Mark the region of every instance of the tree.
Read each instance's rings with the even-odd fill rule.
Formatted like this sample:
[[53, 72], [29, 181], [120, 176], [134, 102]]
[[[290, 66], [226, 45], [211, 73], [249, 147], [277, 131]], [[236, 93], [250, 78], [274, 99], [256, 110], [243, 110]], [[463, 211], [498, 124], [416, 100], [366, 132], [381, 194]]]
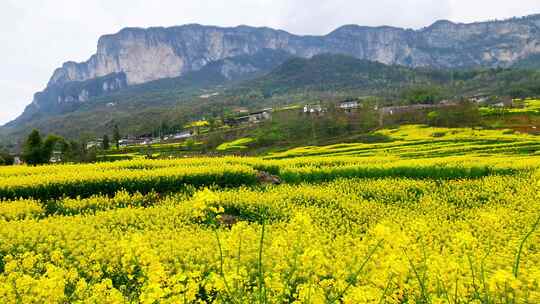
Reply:
[[[64, 146], [60, 144], [66, 141], [61, 137], [56, 135], [51, 134], [47, 136], [45, 140], [43, 141], [42, 150], [43, 163], [47, 163], [50, 160], [55, 149], [59, 149]], [[64, 151], [59, 151], [62, 152]]]
[[32, 165], [44, 164], [49, 162], [55, 150], [60, 152], [62, 155], [62, 160], [63, 160], [69, 147], [68, 143], [62, 137], [52, 134], [49, 135], [43, 140], [38, 130], [34, 129], [29, 135], [24, 145], [22, 156], [22, 159], [29, 164]]
[[216, 118], [212, 117], [208, 119], [208, 124], [210, 131], [213, 131], [217, 128], [218, 124], [218, 120], [217, 122]]
[[429, 125], [434, 126], [438, 125], [440, 122], [440, 116], [441, 116], [439, 112], [435, 111], [432, 111], [427, 114], [427, 120]]
[[81, 154], [82, 156], [82, 150], [81, 145], [77, 142], [72, 140], [68, 143], [66, 143], [66, 150], [65, 157], [67, 161], [76, 162], [80, 162], [82, 159]]
[[195, 141], [191, 138], [190, 138], [185, 141], [185, 146], [186, 150], [190, 151], [194, 148], [195, 144]]
[[63, 142], [63, 155], [65, 161], [74, 162], [96, 162], [97, 156], [96, 149], [92, 148], [90, 149], [86, 149], [86, 144], [79, 142], [73, 141], [68, 142]]
[[109, 138], [107, 134], [106, 133], [103, 137], [102, 146], [103, 150], [109, 150], [110, 146], [110, 142]]
[[159, 137], [163, 139], [166, 134], [170, 133], [171, 128], [166, 121], [162, 121], [159, 132]]
[[7, 152], [5, 151], [0, 150], [0, 166], [5, 165], [12, 165], [14, 162], [14, 157]]
[[34, 129], [29, 135], [24, 145], [22, 156], [22, 159], [27, 163], [31, 165], [35, 165], [42, 164], [49, 161], [44, 159], [43, 150], [43, 145], [42, 138], [38, 130]]
[[441, 87], [431, 86], [415, 86], [405, 90], [402, 94], [402, 98], [409, 104], [433, 104], [443, 99], [443, 93]]
[[219, 132], [214, 132], [210, 133], [207, 139], [205, 144], [205, 148], [212, 149], [216, 148], [218, 146], [225, 141], [225, 139], [223, 133]]
[[255, 138], [255, 143], [259, 146], [263, 147], [266, 146], [270, 146], [280, 141], [284, 140], [285, 137], [281, 130], [277, 124], [271, 124], [273, 125], [268, 125], [257, 129], [254, 134]]
[[119, 142], [121, 138], [121, 137], [118, 125], [116, 125], [114, 126], [113, 135], [113, 142], [114, 142], [117, 149], [119, 149]]

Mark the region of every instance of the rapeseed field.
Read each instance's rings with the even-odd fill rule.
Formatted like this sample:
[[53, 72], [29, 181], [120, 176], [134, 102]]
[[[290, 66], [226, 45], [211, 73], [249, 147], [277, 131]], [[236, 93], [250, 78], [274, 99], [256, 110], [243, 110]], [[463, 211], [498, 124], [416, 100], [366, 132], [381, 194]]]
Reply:
[[[239, 157], [120, 161], [111, 163], [0, 168], [0, 298], [2, 303], [540, 303], [540, 156], [531, 151], [539, 142], [535, 137], [499, 132], [476, 134], [463, 130], [429, 130], [417, 126], [383, 131], [396, 138], [393, 142], [381, 144], [350, 144], [296, 149], [264, 157]], [[261, 182], [260, 175], [263, 171], [280, 179], [280, 185]], [[445, 148], [458, 153], [437, 153], [446, 147], [439, 142], [445, 137], [456, 144]], [[486, 146], [478, 141], [490, 141], [493, 146]], [[413, 132], [417, 137], [401, 136]]]

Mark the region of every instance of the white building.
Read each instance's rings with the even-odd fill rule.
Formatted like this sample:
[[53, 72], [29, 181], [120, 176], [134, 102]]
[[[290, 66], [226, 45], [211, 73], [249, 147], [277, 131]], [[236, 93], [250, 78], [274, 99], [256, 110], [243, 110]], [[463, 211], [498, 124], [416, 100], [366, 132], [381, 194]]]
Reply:
[[323, 109], [321, 105], [317, 104], [315, 105], [305, 105], [303, 109], [303, 112], [306, 113], [319, 113], [323, 112]]
[[86, 145], [86, 148], [89, 149], [94, 148], [98, 148], [102, 147], [103, 142], [100, 138], [100, 140], [89, 141]]
[[183, 131], [185, 132], [178, 133], [172, 136], [175, 139], [184, 139], [192, 137], [192, 135], [191, 131]]
[[255, 112], [251, 112], [248, 116], [248, 121], [251, 123], [258, 123], [267, 120], [271, 119], [272, 115], [272, 110], [271, 108], [267, 108], [260, 111]]
[[344, 101], [339, 104], [339, 108], [346, 110], [357, 108], [359, 105], [358, 101], [352, 100], [354, 101]]

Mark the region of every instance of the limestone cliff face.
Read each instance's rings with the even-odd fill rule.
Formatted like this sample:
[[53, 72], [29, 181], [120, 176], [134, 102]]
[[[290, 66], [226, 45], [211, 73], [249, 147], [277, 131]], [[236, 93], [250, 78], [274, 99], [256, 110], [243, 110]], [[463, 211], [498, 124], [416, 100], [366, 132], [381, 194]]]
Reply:
[[167, 28], [151, 28], [147, 29], [127, 28], [116, 34], [103, 36], [99, 39], [97, 51], [88, 61], [82, 63], [68, 62], [54, 72], [49, 84], [61, 84], [71, 81], [81, 81], [116, 73], [125, 73], [128, 84], [138, 84], [162, 78], [180, 76], [190, 71], [199, 70], [208, 63], [230, 57], [255, 53], [263, 49], [277, 49], [286, 51], [293, 55], [307, 57], [322, 53], [343, 53], [362, 59], [377, 61], [388, 64], [398, 64], [410, 66], [457, 67], [472, 66], [506, 66], [531, 54], [540, 53], [540, 15], [518, 19], [468, 24], [457, 24], [447, 21], [439, 21], [428, 27], [417, 31], [390, 27], [363, 27], [351, 25], [342, 27], [325, 36], [298, 36], [282, 31], [265, 28], [256, 28], [244, 26], [233, 28], [224, 28], [195, 25], [190, 25]]
[[240, 55], [253, 54], [263, 49], [282, 49], [285, 44], [279, 41], [292, 35], [286, 33], [269, 29], [259, 29], [246, 27], [228, 28], [207, 27], [198, 25], [188, 25], [171, 28], [153, 28], [147, 29], [127, 28], [114, 35], [107, 35], [99, 38], [97, 53], [86, 62], [80, 63], [69, 62], [64, 64], [62, 68], [57, 69], [48, 84], [59, 84], [71, 81], [80, 81], [115, 73], [124, 72], [127, 77], [128, 84], [139, 84], [163, 78], [180, 76], [188, 72], [198, 70], [211, 62]]

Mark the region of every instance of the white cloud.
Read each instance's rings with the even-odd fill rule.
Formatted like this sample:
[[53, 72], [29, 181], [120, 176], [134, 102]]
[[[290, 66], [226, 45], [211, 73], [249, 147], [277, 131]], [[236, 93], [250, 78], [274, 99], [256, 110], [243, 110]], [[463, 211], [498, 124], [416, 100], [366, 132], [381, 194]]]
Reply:
[[448, 19], [458, 22], [468, 22], [530, 14], [540, 12], [540, 0], [493, 1], [483, 0], [379, 0], [375, 1], [357, 0], [159, 0], [152, 1], [136, 0], [46, 0], [2, 0], [0, 4], [0, 72], [0, 124], [16, 117], [31, 100], [34, 92], [43, 89], [54, 69], [67, 60], [83, 61], [95, 52], [97, 40], [100, 35], [116, 32], [125, 26], [169, 26], [190, 23], [230, 26], [242, 24], [279, 28], [298, 34], [325, 34], [344, 24], [356, 24], [373, 26], [382, 25], [416, 28], [428, 25], [438, 19]]

